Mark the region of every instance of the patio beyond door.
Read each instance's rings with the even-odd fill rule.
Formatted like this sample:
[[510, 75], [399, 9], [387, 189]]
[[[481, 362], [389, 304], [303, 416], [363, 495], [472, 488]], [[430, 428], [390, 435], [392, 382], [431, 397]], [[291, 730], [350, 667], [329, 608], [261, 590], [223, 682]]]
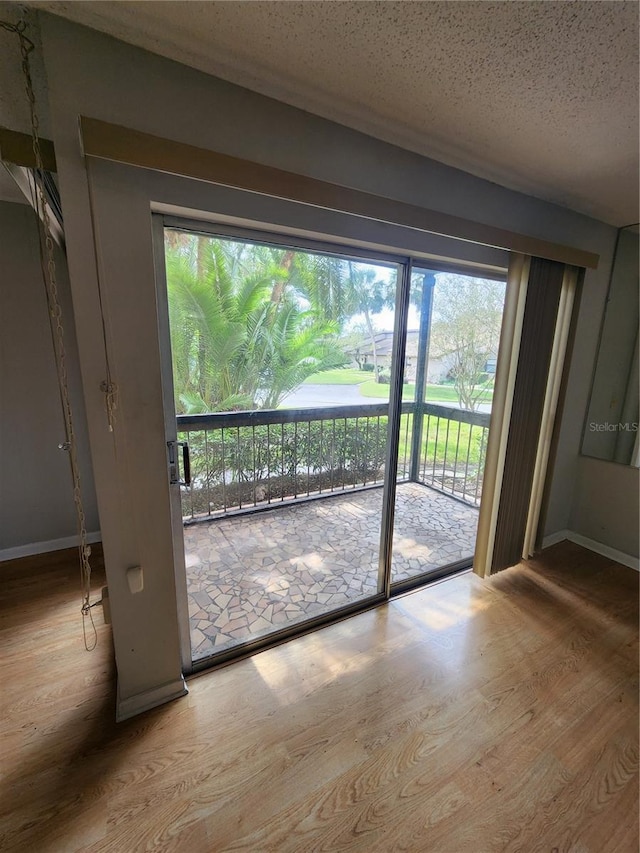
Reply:
[[486, 303], [492, 282], [411, 267], [410, 260], [381, 254], [350, 253], [322, 244], [277, 242], [275, 238], [174, 220], [158, 221], [166, 289], [160, 284], [160, 323], [164, 346], [167, 438], [175, 457], [182, 444], [189, 452], [190, 482], [172, 485], [178, 588], [184, 590], [183, 625], [195, 668], [226, 659], [386, 599], [391, 592], [472, 561], [497, 342], [476, 330], [471, 356], [453, 343], [450, 304], [456, 291], [476, 291]]

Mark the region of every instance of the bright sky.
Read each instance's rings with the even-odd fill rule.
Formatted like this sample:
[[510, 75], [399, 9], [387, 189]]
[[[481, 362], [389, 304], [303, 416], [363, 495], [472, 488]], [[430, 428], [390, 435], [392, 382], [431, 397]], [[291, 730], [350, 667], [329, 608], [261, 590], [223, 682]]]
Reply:
[[[395, 313], [394, 309], [385, 308], [378, 314], [372, 315], [372, 321], [375, 331], [394, 331]], [[408, 316], [408, 331], [419, 330], [419, 315], [416, 307], [410, 304]], [[348, 331], [365, 323], [364, 315], [361, 314], [353, 316], [347, 325]]]
[[[395, 309], [384, 308], [381, 312], [371, 316], [371, 318], [375, 331], [393, 331], [395, 323]], [[375, 264], [368, 264], [364, 262], [358, 262], [357, 264], [360, 268], [373, 270], [379, 280], [383, 280], [389, 282], [395, 280], [396, 274], [396, 268]], [[417, 309], [410, 304], [408, 316], [408, 331], [419, 330], [419, 315]], [[353, 316], [346, 326], [347, 330], [350, 330], [365, 323], [364, 315], [361, 314]]]

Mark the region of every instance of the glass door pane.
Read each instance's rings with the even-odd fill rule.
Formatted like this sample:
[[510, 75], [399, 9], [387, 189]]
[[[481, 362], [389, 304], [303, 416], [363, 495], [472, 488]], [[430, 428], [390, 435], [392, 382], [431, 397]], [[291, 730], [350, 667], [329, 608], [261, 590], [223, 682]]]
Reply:
[[244, 238], [219, 237], [177, 229], [165, 229], [165, 253], [177, 438], [190, 448], [191, 484], [181, 489], [191, 646], [195, 663], [383, 593], [378, 576], [382, 505], [389, 413], [388, 394], [392, 352], [396, 287], [401, 267], [394, 264]]
[[474, 551], [494, 378], [506, 283], [449, 272], [437, 272], [414, 267], [412, 274], [403, 388], [403, 411], [397, 473], [391, 584], [434, 575], [471, 562]]

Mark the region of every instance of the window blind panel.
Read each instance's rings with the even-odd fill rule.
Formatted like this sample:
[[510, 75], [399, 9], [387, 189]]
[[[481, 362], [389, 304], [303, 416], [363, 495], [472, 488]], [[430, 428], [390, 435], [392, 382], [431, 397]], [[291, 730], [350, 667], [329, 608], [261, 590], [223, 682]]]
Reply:
[[521, 560], [526, 530], [549, 372], [565, 268], [564, 264], [533, 257], [531, 263], [509, 429], [496, 524], [491, 570], [495, 572], [515, 564]]
[[532, 556], [535, 551], [536, 536], [540, 521], [552, 445], [557, 421], [556, 417], [564, 374], [565, 358], [569, 341], [578, 276], [578, 270], [574, 267], [565, 267], [556, 325], [540, 432], [526, 532], [522, 556], [526, 558]]
[[509, 263], [506, 293], [502, 321], [492, 404], [491, 419], [484, 464], [482, 497], [479, 513], [473, 569], [480, 578], [491, 574], [492, 559], [495, 537], [495, 529], [498, 512], [511, 415], [530, 269], [531, 257], [512, 252]]

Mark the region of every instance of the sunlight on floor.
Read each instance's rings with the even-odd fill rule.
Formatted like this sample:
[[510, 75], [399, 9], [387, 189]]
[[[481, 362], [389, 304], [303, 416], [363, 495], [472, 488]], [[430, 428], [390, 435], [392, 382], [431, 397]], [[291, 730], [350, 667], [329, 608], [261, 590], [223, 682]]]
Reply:
[[187, 570], [194, 567], [202, 565], [203, 561], [199, 554], [196, 552], [187, 551], [185, 554], [185, 565]]
[[[401, 624], [395, 620], [392, 627], [389, 622], [389, 611], [384, 606], [352, 618], [350, 636], [345, 639], [345, 621], [300, 638], [294, 643], [287, 644], [285, 655], [272, 655], [268, 652], [252, 656], [251, 662], [280, 705], [288, 706], [340, 679], [357, 673], [372, 665], [383, 647], [388, 655], [401, 649], [411, 642], [409, 631], [403, 631]], [[389, 631], [389, 638], [384, 639], [384, 631]], [[375, 645], [371, 640], [375, 634]]]
[[395, 602], [412, 620], [425, 626], [428, 630], [439, 632], [449, 630], [459, 624], [468, 622], [471, 617], [487, 609], [490, 605], [490, 601], [485, 597], [481, 597], [468, 588], [463, 592], [455, 591], [455, 597], [448, 598], [439, 594], [432, 602], [422, 597], [419, 607], [410, 595]]

